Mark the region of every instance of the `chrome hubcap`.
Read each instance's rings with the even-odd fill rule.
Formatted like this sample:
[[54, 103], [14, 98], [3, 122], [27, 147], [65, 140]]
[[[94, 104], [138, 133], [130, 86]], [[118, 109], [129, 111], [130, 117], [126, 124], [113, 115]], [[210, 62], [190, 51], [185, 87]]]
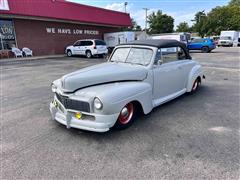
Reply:
[[196, 90], [198, 85], [198, 81], [196, 80], [193, 86], [193, 90], [195, 91]]
[[119, 119], [118, 119], [121, 124], [126, 124], [132, 119], [133, 115], [134, 108], [132, 103], [130, 103], [126, 105], [121, 111], [119, 117]]
[[128, 116], [129, 113], [127, 108], [125, 107], [124, 107], [121, 112], [121, 116], [125, 117]]

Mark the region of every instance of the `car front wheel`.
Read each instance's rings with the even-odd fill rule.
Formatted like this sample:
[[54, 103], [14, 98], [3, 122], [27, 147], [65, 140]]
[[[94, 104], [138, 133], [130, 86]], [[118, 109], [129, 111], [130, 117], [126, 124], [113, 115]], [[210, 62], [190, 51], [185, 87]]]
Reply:
[[119, 129], [123, 129], [127, 128], [132, 125], [133, 122], [136, 116], [136, 108], [133, 103], [129, 103], [123, 107], [116, 122], [114, 126], [114, 128]]
[[206, 47], [202, 47], [202, 52], [204, 53], [208, 53], [209, 52], [209, 48], [205, 46]]
[[68, 50], [67, 52], [67, 56], [70, 57], [72, 56], [72, 54], [71, 50]]

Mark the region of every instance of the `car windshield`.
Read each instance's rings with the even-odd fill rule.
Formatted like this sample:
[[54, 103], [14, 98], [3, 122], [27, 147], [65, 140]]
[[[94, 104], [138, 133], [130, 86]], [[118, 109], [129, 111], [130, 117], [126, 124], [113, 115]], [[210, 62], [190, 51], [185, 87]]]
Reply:
[[231, 37], [229, 36], [223, 36], [219, 38], [222, 40], [231, 40]]
[[145, 48], [125, 47], [123, 48], [117, 48], [112, 56], [110, 61], [113, 62], [120, 62], [134, 64], [138, 64], [146, 66], [147, 65], [150, 63], [153, 53], [153, 52], [151, 49]]

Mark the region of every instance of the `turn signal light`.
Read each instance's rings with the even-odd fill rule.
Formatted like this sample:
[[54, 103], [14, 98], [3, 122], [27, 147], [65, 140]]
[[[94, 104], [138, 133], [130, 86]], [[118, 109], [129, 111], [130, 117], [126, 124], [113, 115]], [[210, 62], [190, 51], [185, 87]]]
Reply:
[[77, 112], [76, 111], [75, 116], [77, 119], [81, 119], [82, 115], [82, 113], [81, 112]]

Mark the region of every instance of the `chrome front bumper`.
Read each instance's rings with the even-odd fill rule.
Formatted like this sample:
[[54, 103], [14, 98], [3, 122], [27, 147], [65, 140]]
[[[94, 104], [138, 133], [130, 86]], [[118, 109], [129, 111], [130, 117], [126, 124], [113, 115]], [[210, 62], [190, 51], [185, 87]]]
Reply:
[[[90, 113], [86, 113], [82, 112], [84, 118], [78, 119], [74, 116], [77, 111], [71, 110], [69, 110], [65, 109], [59, 102], [57, 103], [61, 105], [57, 108], [51, 101], [50, 106], [50, 110], [52, 117], [52, 119], [64, 125], [68, 128], [75, 128], [80, 129], [97, 132], [105, 132], [109, 130], [115, 123], [117, 119], [119, 114], [106, 115], [102, 115]], [[54, 101], [58, 101], [55, 98]]]

